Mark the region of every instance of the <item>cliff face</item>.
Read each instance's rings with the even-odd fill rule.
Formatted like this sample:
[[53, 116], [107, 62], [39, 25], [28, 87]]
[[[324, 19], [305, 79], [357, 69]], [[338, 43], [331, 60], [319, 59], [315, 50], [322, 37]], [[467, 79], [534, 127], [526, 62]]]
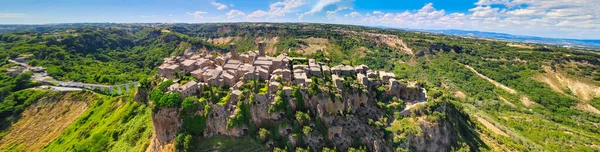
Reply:
[[224, 135], [234, 137], [240, 137], [244, 135], [244, 134], [243, 130], [246, 129], [247, 131], [247, 127], [238, 127], [228, 128], [227, 126], [228, 120], [234, 112], [234, 108], [230, 105], [220, 106], [221, 105], [212, 104], [211, 106], [210, 104], [211, 110], [207, 119], [207, 128], [204, 133], [208, 136], [219, 135]]
[[154, 131], [153, 138], [151, 142], [147, 151], [156, 151], [154, 152], [162, 151], [166, 151], [173, 150], [173, 140], [176, 136], [182, 124], [181, 119], [179, 119], [179, 110], [175, 108], [159, 108], [157, 111], [152, 113], [152, 119], [154, 127]]
[[[266, 146], [273, 147], [282, 147], [281, 140], [293, 147], [297, 146], [308, 147], [319, 150], [325, 147], [335, 147], [343, 152], [351, 147], [363, 146], [369, 150], [376, 151], [392, 151], [393, 147], [386, 138], [384, 128], [390, 117], [389, 111], [377, 103], [385, 102], [393, 96], [407, 101], [424, 100], [425, 96], [424, 89], [418, 86], [410, 87], [403, 85], [388, 85], [383, 93], [384, 99], [378, 99], [379, 94], [372, 90], [368, 91], [358, 90], [350, 91], [332, 90], [339, 93], [334, 94], [324, 88], [320, 93], [309, 95], [308, 90], [298, 89], [304, 107], [300, 107], [292, 93], [291, 89], [282, 89], [282, 94], [272, 93], [261, 94], [249, 92], [253, 97], [238, 101], [231, 101], [226, 104], [218, 104], [208, 103], [210, 110], [206, 118], [206, 128], [203, 135], [200, 139], [217, 135], [223, 135], [233, 137], [242, 137], [247, 136], [259, 129], [267, 129], [269, 136], [260, 138]], [[178, 109], [161, 108], [152, 115], [155, 127], [155, 136], [151, 146], [154, 151], [169, 149], [182, 124]], [[234, 127], [228, 127], [228, 123], [236, 118], [237, 102], [242, 102], [249, 105], [249, 117], [252, 127], [247, 124], [241, 124]], [[432, 127], [426, 130], [426, 135], [413, 138], [415, 144], [426, 145], [430, 142], [439, 143], [446, 143], [445, 138], [438, 139], [430, 137], [445, 132], [443, 127]], [[290, 109], [281, 109], [269, 112], [269, 109], [274, 107], [278, 98], [287, 98], [286, 102]], [[307, 120], [301, 120], [297, 112], [309, 113]], [[426, 146], [423, 148], [432, 148], [432, 150], [447, 150], [442, 147]], [[271, 131], [275, 126], [277, 130], [277, 136], [271, 135], [276, 131]], [[310, 131], [304, 131], [307, 127]], [[301, 111], [298, 109], [306, 109]]]
[[148, 95], [149, 97], [148, 92], [150, 91], [146, 90], [148, 89], [138, 88], [134, 96], [134, 100], [140, 102], [147, 103], [148, 101]]
[[450, 151], [451, 143], [452, 140], [451, 135], [450, 127], [446, 121], [442, 121], [436, 124], [433, 124], [426, 121], [421, 121], [422, 135], [418, 136], [412, 136], [408, 137], [409, 142], [410, 146], [414, 148], [415, 151], [426, 151], [430, 152], [445, 151]]

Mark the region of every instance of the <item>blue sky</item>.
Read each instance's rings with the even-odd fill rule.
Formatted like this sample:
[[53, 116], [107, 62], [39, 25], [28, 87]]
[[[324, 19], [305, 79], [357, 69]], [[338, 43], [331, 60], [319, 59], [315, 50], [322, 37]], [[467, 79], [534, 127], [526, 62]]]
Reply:
[[600, 39], [600, 0], [0, 0], [0, 24], [36, 24], [59, 23], [100, 22], [131, 23], [202, 23], [225, 22], [305, 22], [328, 23], [420, 29], [454, 29], [498, 32], [522, 35], [562, 38], [593, 39]]

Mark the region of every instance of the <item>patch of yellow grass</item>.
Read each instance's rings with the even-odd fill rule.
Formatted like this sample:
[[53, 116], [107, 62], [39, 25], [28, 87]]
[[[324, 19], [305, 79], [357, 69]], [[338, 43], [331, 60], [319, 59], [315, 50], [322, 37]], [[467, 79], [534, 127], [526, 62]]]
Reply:
[[35, 103], [26, 108], [23, 112], [20, 119], [16, 123], [12, 125], [6, 136], [0, 140], [0, 151], [2, 151], [12, 144], [16, 145], [24, 151], [37, 151], [60, 135], [66, 127], [67, 127], [85, 111], [88, 107], [88, 99], [81, 99], [80, 95], [73, 95], [78, 93], [70, 93], [57, 99], [44, 97], [40, 99]]
[[309, 45], [307, 46], [302, 46], [298, 51], [301, 53], [306, 55], [315, 53], [318, 50], [322, 50], [324, 51], [329, 43], [329, 40], [324, 38], [318, 38], [310, 37], [312, 38], [302, 39], [298, 39], [307, 43]]
[[233, 39], [238, 38], [240, 37], [233, 37], [229, 36], [227, 37], [221, 37], [209, 39], [207, 39], [207, 41], [215, 44], [222, 45], [222, 44], [226, 44], [230, 43]]
[[532, 106], [530, 105], [534, 105], [536, 104], [535, 102], [530, 100], [528, 97], [524, 96], [523, 95], [520, 99], [520, 100], [524, 106], [525, 105], [527, 107]]
[[569, 77], [562, 73], [558, 72], [547, 66], [544, 66], [543, 68], [545, 72], [544, 74], [541, 74], [534, 77], [537, 81], [543, 82], [549, 85], [554, 91], [565, 94], [565, 90], [569, 90], [572, 94], [578, 97], [582, 102], [582, 103], [586, 103], [592, 100], [593, 98], [600, 97], [600, 87], [594, 85], [581, 80]]
[[454, 93], [454, 97], [455, 96], [459, 98], [464, 99], [466, 98], [466, 94], [461, 91], [457, 91]]
[[522, 48], [527, 49], [533, 49], [534, 47], [522, 44], [512, 43], [507, 43], [507, 46], [512, 47]]

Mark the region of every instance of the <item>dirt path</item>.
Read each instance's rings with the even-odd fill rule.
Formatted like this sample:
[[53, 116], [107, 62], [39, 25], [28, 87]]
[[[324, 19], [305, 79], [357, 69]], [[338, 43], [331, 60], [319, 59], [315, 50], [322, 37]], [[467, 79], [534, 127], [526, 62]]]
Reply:
[[520, 100], [523, 104], [524, 105], [527, 107], [537, 104], [535, 102], [530, 100], [528, 97], [524, 96], [523, 95], [520, 99]]
[[507, 104], [514, 108], [516, 108], [516, 104], [515, 106], [514, 104], [510, 102], [506, 99], [503, 97], [499, 95], [497, 97], [502, 101]]
[[475, 118], [487, 128], [493, 132], [500, 135], [508, 137], [508, 133], [507, 135], [505, 132], [498, 128], [494, 125], [486, 120], [476, 115], [473, 115]]
[[466, 98], [466, 94], [461, 91], [457, 91], [454, 93], [454, 97], [455, 96], [459, 98], [464, 99]]
[[496, 86], [497, 87], [506, 91], [512, 94], [516, 94], [517, 92], [517, 91], [502, 84], [497, 82], [496, 81], [485, 76], [476, 71], [475, 69], [467, 65], [464, 65], [466, 68], [470, 70], [477, 75], [482, 78], [485, 79]]

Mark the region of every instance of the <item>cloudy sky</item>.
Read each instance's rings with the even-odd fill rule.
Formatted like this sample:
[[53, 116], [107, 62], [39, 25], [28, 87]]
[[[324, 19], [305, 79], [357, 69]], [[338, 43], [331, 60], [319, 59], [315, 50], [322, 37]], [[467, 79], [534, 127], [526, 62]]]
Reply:
[[134, 23], [201, 23], [224, 22], [307, 22], [383, 26], [401, 28], [424, 29], [454, 29], [498, 32], [522, 35], [562, 38], [593, 39], [600, 39], [600, 0], [0, 0], [0, 24], [35, 24], [58, 23], [99, 22]]

